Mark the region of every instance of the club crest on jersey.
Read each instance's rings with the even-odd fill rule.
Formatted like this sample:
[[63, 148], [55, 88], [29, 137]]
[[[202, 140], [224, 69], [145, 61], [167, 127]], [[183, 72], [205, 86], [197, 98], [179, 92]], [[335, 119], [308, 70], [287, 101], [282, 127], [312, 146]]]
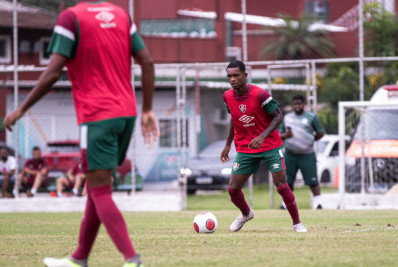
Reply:
[[104, 23], [100, 23], [101, 28], [114, 28], [116, 27], [116, 23], [115, 22], [111, 22], [115, 17], [115, 15], [111, 13], [106, 11], [103, 11], [99, 13], [94, 17], [98, 20], [102, 21]]
[[240, 111], [244, 113], [246, 110], [246, 105], [242, 104], [240, 106], [239, 104], [239, 109], [242, 110]]
[[233, 170], [236, 171], [239, 167], [239, 163], [235, 162], [233, 165]]

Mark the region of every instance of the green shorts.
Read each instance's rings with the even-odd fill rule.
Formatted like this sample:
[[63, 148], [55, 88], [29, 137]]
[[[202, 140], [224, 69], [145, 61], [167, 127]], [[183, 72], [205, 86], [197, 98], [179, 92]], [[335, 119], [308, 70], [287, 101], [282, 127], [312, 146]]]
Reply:
[[287, 182], [289, 185], [293, 185], [295, 181], [298, 169], [300, 169], [303, 176], [304, 181], [306, 185], [318, 185], [319, 183], [317, 177], [317, 173], [316, 158], [315, 153], [303, 154], [292, 154], [285, 151], [285, 157], [287, 177]]
[[273, 173], [285, 170], [285, 166], [284, 159], [281, 147], [279, 147], [268, 151], [257, 153], [242, 153], [238, 152], [235, 158], [232, 169], [232, 174], [239, 175], [256, 173], [259, 167], [261, 160], [264, 160], [267, 165], [268, 169]]
[[122, 117], [120, 118], [116, 118], [100, 121], [86, 123], [80, 124], [80, 145], [82, 156], [82, 167], [83, 171], [102, 170], [114, 169], [124, 161], [131, 137], [134, 127], [136, 117]]

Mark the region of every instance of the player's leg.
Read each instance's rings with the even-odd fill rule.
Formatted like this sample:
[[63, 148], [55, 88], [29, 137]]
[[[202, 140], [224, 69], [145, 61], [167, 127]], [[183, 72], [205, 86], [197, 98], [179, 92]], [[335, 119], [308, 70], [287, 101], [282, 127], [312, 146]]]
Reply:
[[65, 185], [66, 187], [67, 183], [67, 178], [62, 176], [60, 177], [58, 177], [56, 181], [56, 188], [57, 196], [59, 197], [63, 197], [63, 194], [62, 193]]
[[[287, 182], [292, 192], [294, 189], [294, 185], [298, 168], [298, 163], [296, 159], [296, 156], [287, 152], [283, 154], [285, 163], [287, 179]], [[281, 209], [286, 209], [286, 205], [282, 199], [282, 202]]]
[[282, 151], [280, 148], [277, 148], [272, 150], [264, 152], [264, 159], [272, 175], [273, 180], [278, 192], [282, 198], [291, 217], [293, 223], [293, 227], [295, 231], [299, 232], [303, 232], [307, 230], [302, 226], [300, 219], [297, 206], [294, 194], [290, 189], [287, 183], [286, 176], [286, 168], [284, 159]]
[[320, 188], [319, 181], [317, 175], [316, 157], [315, 153], [308, 153], [310, 154], [306, 154], [300, 155], [299, 163], [299, 167], [303, 175], [303, 178], [306, 185], [310, 186], [310, 188], [314, 198], [313, 201], [313, 208], [316, 209], [322, 209], [321, 191]]
[[8, 190], [10, 182], [10, 176], [8, 174], [4, 174], [6, 175], [3, 175], [2, 184], [2, 194], [3, 198], [7, 198], [8, 196]]
[[85, 174], [81, 173], [78, 173], [75, 178], [75, 182], [72, 191], [73, 189], [73, 193], [77, 196], [79, 194], [79, 190], [82, 185], [85, 178]]
[[[31, 191], [30, 191], [32, 196], [35, 196], [39, 188], [42, 184], [44, 182], [45, 176], [40, 172], [36, 174], [33, 185]], [[28, 195], [29, 197], [29, 194]]]
[[241, 190], [251, 174], [257, 172], [260, 163], [260, 159], [256, 158], [256, 154], [238, 153], [235, 159], [233, 166], [230, 180], [229, 184], [228, 191], [230, 195], [231, 201], [234, 205], [240, 209], [241, 213], [231, 225], [229, 230], [234, 232], [240, 230], [246, 222], [254, 218], [254, 214], [253, 210], [249, 207]]

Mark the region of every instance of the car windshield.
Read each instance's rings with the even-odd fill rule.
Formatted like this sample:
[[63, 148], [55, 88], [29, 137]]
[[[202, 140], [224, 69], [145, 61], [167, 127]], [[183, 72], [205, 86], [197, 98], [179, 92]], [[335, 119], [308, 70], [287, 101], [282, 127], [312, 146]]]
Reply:
[[[215, 158], [213, 157], [219, 158], [222, 151], [225, 145], [225, 141], [219, 141], [212, 143], [199, 153], [199, 156], [195, 158]], [[230, 156], [234, 156], [236, 154], [234, 145], [232, 143], [231, 149], [229, 154]]]
[[322, 154], [324, 153], [327, 146], [329, 142], [327, 141], [323, 141], [321, 140], [317, 142], [317, 152], [318, 154]]
[[[365, 117], [365, 125], [367, 125], [367, 131], [365, 131], [365, 139], [376, 140], [398, 139], [398, 120], [397, 122], [398, 114], [398, 109], [391, 109], [375, 110], [373, 109], [368, 111]], [[360, 140], [362, 136], [362, 128], [360, 124], [354, 139]]]

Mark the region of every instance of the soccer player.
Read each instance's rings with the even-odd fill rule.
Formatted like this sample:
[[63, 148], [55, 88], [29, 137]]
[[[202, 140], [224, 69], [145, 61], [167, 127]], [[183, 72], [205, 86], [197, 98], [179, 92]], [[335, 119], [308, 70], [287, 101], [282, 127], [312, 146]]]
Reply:
[[[284, 120], [280, 126], [281, 137], [284, 141], [285, 151], [285, 159], [287, 171], [287, 181], [290, 188], [293, 192], [297, 172], [300, 168], [305, 184], [309, 186], [314, 197], [313, 209], [322, 209], [321, 192], [317, 175], [316, 157], [313, 146], [314, 142], [320, 139], [324, 136], [324, 131], [323, 126], [315, 113], [304, 111], [305, 97], [301, 94], [293, 96], [293, 106], [294, 112], [291, 112], [285, 115]], [[282, 208], [285, 208], [285, 203], [282, 202]]]
[[86, 174], [87, 190], [87, 202], [80, 229], [78, 247], [70, 257], [62, 259], [45, 258], [44, 263], [48, 266], [87, 266], [88, 257], [97, 235], [101, 222], [105, 227], [117, 249], [123, 254], [126, 267], [143, 265], [130, 240], [126, 224], [121, 213], [112, 199], [112, 170], [124, 160], [134, 126], [137, 113], [134, 95], [131, 84], [131, 55], [142, 68], [142, 84], [143, 98], [141, 120], [142, 133], [145, 142], [156, 141], [158, 134], [156, 118], [152, 110], [152, 99], [154, 88], [154, 69], [152, 60], [134, 24], [130, 19], [126, 11], [116, 5], [103, 1], [93, 2], [79, 1], [77, 5], [62, 12], [59, 17], [49, 47], [51, 55], [48, 67], [40, 77], [37, 83], [25, 100], [16, 110], [6, 116], [4, 123], [5, 127], [10, 130], [12, 125], [33, 105], [50, 90], [53, 84], [60, 78], [64, 64], [68, 69], [68, 74], [72, 84], [72, 90], [80, 132], [80, 145], [82, 157], [82, 167]]
[[27, 189], [26, 193], [28, 197], [34, 197], [41, 186], [46, 187], [48, 182], [47, 177], [48, 172], [47, 163], [41, 156], [41, 151], [39, 147], [36, 146], [32, 148], [32, 158], [25, 162], [24, 167], [22, 171], [18, 176], [18, 180], [14, 187], [13, 194], [16, 196], [20, 193], [16, 190], [21, 187], [22, 183]]
[[286, 173], [282, 150], [281, 149], [282, 141], [277, 130], [278, 125], [283, 121], [283, 115], [278, 104], [271, 96], [268, 92], [262, 89], [257, 86], [246, 83], [247, 75], [244, 63], [238, 60], [231, 61], [226, 69], [228, 80], [232, 88], [224, 93], [223, 97], [229, 113], [231, 114], [231, 121], [228, 136], [220, 158], [223, 163], [229, 160], [228, 156], [233, 140], [238, 153], [233, 164], [231, 176], [228, 189], [231, 199], [235, 206], [239, 208], [241, 213], [230, 226], [230, 231], [235, 232], [240, 230], [246, 222], [254, 218], [254, 212], [248, 205], [241, 190], [250, 175], [257, 172], [261, 160], [264, 160], [272, 174], [273, 180], [278, 192], [286, 204], [288, 210], [293, 222], [293, 229], [297, 232], [307, 232], [307, 229], [301, 223], [294, 195], [286, 182]]
[[[56, 181], [56, 192], [57, 190], [56, 196], [61, 197], [65, 196], [62, 193], [64, 188], [65, 187], [72, 190], [74, 196], [78, 196], [80, 187], [82, 186], [85, 180], [85, 174], [81, 169], [81, 164], [82, 163], [78, 162], [71, 166], [67, 171], [64, 176], [58, 177]], [[85, 191], [84, 189], [82, 195], [85, 195]]]
[[0, 150], [0, 182], [2, 189], [2, 197], [4, 198], [13, 197], [8, 191], [11, 184], [11, 187], [14, 182], [15, 182], [14, 173], [15, 175], [16, 166], [16, 162], [15, 157], [9, 155], [9, 154], [8, 150], [4, 147], [3, 146]]

